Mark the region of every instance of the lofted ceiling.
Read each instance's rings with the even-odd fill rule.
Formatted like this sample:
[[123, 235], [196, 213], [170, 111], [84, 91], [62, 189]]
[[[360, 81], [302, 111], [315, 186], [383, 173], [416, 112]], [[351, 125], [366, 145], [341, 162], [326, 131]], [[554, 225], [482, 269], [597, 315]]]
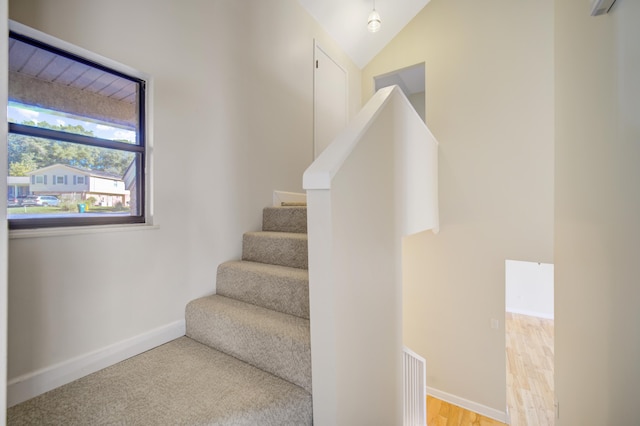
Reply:
[[367, 18], [373, 7], [373, 0], [297, 0], [301, 5], [316, 19], [323, 28], [341, 47], [360, 69], [364, 68], [372, 58], [384, 48], [400, 31], [412, 19], [425, 7], [430, 0], [375, 0], [375, 8], [380, 14], [382, 25], [380, 31], [376, 33], [370, 33], [367, 29]]

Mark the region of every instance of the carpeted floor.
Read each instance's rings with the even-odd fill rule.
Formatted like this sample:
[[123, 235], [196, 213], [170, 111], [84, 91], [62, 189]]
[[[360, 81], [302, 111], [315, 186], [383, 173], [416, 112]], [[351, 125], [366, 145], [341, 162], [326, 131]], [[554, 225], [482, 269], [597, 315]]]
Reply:
[[[311, 408], [311, 395], [301, 388], [188, 338], [183, 337], [51, 391], [9, 409], [7, 425], [228, 425], [297, 425], [308, 424]], [[252, 411], [249, 417], [242, 416], [245, 411]], [[263, 410], [256, 410], [256, 406], [262, 406]]]

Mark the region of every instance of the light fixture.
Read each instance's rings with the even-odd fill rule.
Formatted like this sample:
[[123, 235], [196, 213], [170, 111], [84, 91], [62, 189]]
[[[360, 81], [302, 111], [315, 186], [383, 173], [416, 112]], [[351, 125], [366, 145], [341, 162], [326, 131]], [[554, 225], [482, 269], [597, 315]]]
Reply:
[[591, 16], [596, 16], [608, 13], [611, 9], [616, 0], [592, 0], [591, 9]]
[[375, 0], [373, 2], [373, 9], [371, 13], [369, 14], [367, 27], [370, 32], [374, 33], [380, 30], [381, 25], [381, 21], [379, 13], [376, 11], [375, 6]]

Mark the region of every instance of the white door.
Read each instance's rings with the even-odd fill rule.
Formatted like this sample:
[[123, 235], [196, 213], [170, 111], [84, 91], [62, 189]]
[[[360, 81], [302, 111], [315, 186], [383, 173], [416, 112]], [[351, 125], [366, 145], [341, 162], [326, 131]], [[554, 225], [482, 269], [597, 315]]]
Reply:
[[315, 47], [314, 88], [314, 160], [328, 146], [342, 129], [347, 125], [347, 72], [325, 53], [317, 43]]

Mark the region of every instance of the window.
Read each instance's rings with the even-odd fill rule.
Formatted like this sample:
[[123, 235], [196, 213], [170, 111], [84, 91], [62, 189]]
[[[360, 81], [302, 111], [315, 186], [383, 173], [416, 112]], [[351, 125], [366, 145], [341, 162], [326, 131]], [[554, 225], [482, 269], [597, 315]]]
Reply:
[[9, 126], [8, 149], [8, 180], [14, 193], [20, 191], [34, 197], [43, 196], [52, 197], [59, 201], [50, 203], [10, 203], [7, 213], [10, 228], [15, 229], [108, 224], [145, 223], [145, 178], [146, 160], [145, 125], [145, 80], [141, 74], [78, 48], [59, 49], [61, 42], [32, 30], [21, 33], [12, 31], [9, 35], [9, 100], [7, 111]]

